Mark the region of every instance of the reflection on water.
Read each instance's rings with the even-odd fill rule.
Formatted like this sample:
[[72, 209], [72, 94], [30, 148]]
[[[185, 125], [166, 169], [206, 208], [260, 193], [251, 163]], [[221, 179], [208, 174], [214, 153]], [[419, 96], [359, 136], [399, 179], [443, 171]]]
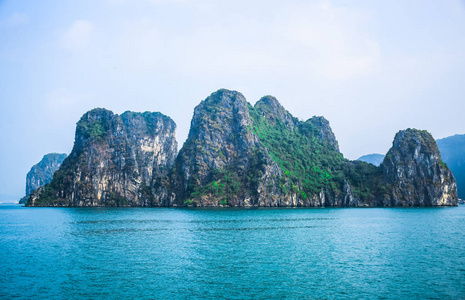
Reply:
[[203, 299], [338, 298], [465, 298], [465, 207], [428, 209], [232, 209], [64, 208], [23, 208], [16, 206], [0, 206], [0, 298], [115, 298]]

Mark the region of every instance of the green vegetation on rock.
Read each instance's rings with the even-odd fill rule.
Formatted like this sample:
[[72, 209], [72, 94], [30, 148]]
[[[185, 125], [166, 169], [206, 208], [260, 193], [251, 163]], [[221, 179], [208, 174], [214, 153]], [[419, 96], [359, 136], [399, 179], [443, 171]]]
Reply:
[[31, 195], [28, 205], [37, 206], [222, 206], [308, 206], [312, 207], [438, 205], [457, 205], [455, 180], [440, 156], [436, 143], [428, 132], [412, 129], [397, 132], [391, 149], [380, 167], [360, 161], [349, 161], [340, 153], [337, 141], [327, 120], [322, 117], [313, 117], [304, 122], [294, 117], [272, 96], [265, 96], [252, 107], [239, 92], [221, 89], [212, 94], [195, 108], [188, 138], [178, 154], [174, 134], [175, 124], [170, 118], [158, 113], [140, 113], [126, 112], [119, 116], [103, 109], [95, 109], [85, 114], [78, 123], [73, 151], [53, 177], [52, 182]]
[[344, 161], [342, 154], [334, 150], [324, 142], [317, 138], [315, 133], [318, 131], [311, 122], [300, 122], [296, 120], [299, 126], [291, 128], [285, 125], [279, 118], [273, 124], [264, 116], [265, 112], [260, 109], [249, 106], [249, 111], [254, 123], [248, 129], [258, 136], [262, 145], [266, 148], [273, 161], [277, 163], [281, 170], [283, 175], [280, 181], [280, 187], [284, 193], [297, 192], [304, 199], [309, 195], [316, 194], [326, 187], [331, 187], [335, 189], [339, 189], [340, 184], [336, 183], [334, 179], [342, 168]]
[[31, 193], [38, 188], [50, 182], [53, 178], [54, 173], [60, 166], [63, 161], [67, 156], [66, 154], [53, 153], [45, 154], [40, 162], [33, 166], [26, 176], [26, 195], [21, 199], [19, 203], [22, 204], [26, 203]]
[[259, 136], [261, 142], [265, 147], [273, 160], [281, 168], [283, 175], [280, 179], [280, 187], [284, 194], [294, 193], [304, 199], [317, 194], [321, 191], [330, 191], [336, 195], [341, 195], [345, 179], [352, 186], [354, 195], [363, 202], [372, 201], [379, 192], [382, 174], [380, 169], [365, 163], [350, 162], [344, 158], [334, 145], [332, 140], [323, 140], [320, 133], [321, 129], [314, 125], [313, 119], [302, 122], [289, 115], [294, 121], [295, 126], [291, 127], [283, 123], [281, 119], [276, 119], [273, 125], [266, 117], [270, 113], [261, 109], [262, 105], [257, 108], [249, 106], [250, 114], [253, 120], [253, 124], [249, 129]]

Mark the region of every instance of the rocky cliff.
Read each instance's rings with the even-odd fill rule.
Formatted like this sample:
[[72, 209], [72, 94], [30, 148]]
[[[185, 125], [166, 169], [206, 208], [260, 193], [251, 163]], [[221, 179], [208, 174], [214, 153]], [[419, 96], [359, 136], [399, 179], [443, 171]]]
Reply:
[[94, 109], [83, 116], [77, 124], [74, 147], [70, 155], [64, 161], [59, 170], [55, 174], [52, 181], [31, 195], [26, 205], [31, 206], [152, 206], [161, 205], [160, 198], [168, 198], [167, 192], [160, 183], [167, 175], [175, 159], [177, 152], [177, 144], [175, 138], [175, 124], [170, 118], [159, 113], [142, 113], [126, 112], [121, 115], [117, 115], [105, 109]]
[[465, 199], [465, 135], [463, 134], [461, 135], [456, 135], [437, 140], [437, 144], [441, 154], [443, 160], [452, 171], [457, 182], [457, 186], [458, 194], [459, 198]]
[[[357, 206], [456, 205], [455, 182], [450, 172], [441, 162], [439, 152], [432, 137], [425, 132], [411, 129], [397, 135], [393, 147], [389, 153], [395, 153], [395, 159], [386, 161], [382, 168], [363, 162], [345, 160], [339, 150], [338, 144], [326, 118], [314, 117], [304, 122], [294, 118], [273, 96], [265, 96], [252, 107], [239, 92], [220, 90], [209, 97], [196, 107], [189, 136], [177, 159], [174, 172], [176, 205], [215, 206], [318, 206], [330, 207]], [[390, 176], [394, 169], [400, 170], [408, 160], [410, 169], [418, 169], [417, 173], [406, 172], [406, 177], [396, 178]], [[415, 144], [416, 148], [398, 148], [401, 135], [404, 142]], [[419, 190], [412, 194], [412, 188]]]
[[74, 150], [56, 173], [51, 183], [40, 189], [29, 198], [28, 205], [105, 206], [290, 206], [325, 207], [434, 205], [457, 205], [457, 197], [454, 177], [442, 162], [434, 140], [427, 132], [410, 129], [397, 134], [393, 145], [381, 167], [359, 161], [349, 161], [340, 153], [337, 141], [328, 121], [322, 117], [313, 117], [303, 122], [294, 117], [272, 96], [265, 96], [252, 107], [239, 92], [222, 89], [210, 95], [195, 108], [188, 138], [176, 157], [175, 125], [172, 120], [160, 114], [127, 112], [120, 116], [103, 109], [96, 109], [84, 115], [77, 126]]
[[[445, 138], [436, 140], [437, 146], [443, 161], [452, 172], [456, 181], [458, 198], [465, 199], [465, 135], [455, 135]], [[361, 157], [357, 160], [368, 162], [378, 166], [383, 162], [385, 155], [377, 154], [370, 154]]]
[[174, 188], [177, 205], [214, 206], [347, 206], [370, 205], [372, 195], [366, 192], [356, 176], [350, 177], [351, 172], [381, 176], [379, 170], [345, 160], [339, 151], [338, 144], [327, 120], [322, 117], [314, 117], [304, 122], [294, 117], [273, 97], [265, 96], [252, 107], [241, 94], [234, 91], [220, 90], [209, 97], [196, 107], [189, 135], [176, 161], [174, 172]]
[[442, 159], [436, 143], [432, 136], [427, 131], [423, 131], [412, 129], [408, 129], [398, 132], [396, 135], [392, 147], [387, 154], [381, 166], [387, 183], [391, 185], [391, 189], [389, 193], [389, 202], [384, 203], [385, 205], [398, 206], [432, 206], [457, 205], [457, 189], [454, 177]]
[[35, 190], [44, 185], [48, 183], [52, 180], [54, 172], [58, 169], [63, 161], [67, 156], [66, 154], [50, 153], [45, 155], [39, 163], [35, 164], [27, 174], [26, 179], [26, 196], [22, 198], [19, 202], [21, 204], [25, 204], [31, 193]]
[[260, 160], [267, 159], [261, 156], [258, 138], [250, 129], [252, 122], [248, 110], [248, 104], [243, 95], [235, 91], [219, 90], [203, 101], [195, 108], [190, 130], [188, 137], [177, 158], [173, 174], [173, 186], [177, 196], [176, 201], [177, 205], [192, 204], [202, 206], [232, 205], [245, 206], [252, 205], [250, 192], [261, 172]]

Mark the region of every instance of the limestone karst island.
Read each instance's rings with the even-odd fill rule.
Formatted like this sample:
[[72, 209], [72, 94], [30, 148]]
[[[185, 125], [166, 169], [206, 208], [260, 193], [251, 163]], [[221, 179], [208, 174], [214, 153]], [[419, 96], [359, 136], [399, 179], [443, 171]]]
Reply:
[[119, 115], [98, 107], [84, 114], [77, 124], [73, 149], [54, 174], [50, 182], [29, 194], [26, 206], [154, 206], [177, 207], [188, 206], [207, 207], [344, 207], [411, 206], [454, 206], [458, 203], [456, 183], [452, 173], [442, 159], [435, 141], [427, 131], [412, 129], [401, 130], [395, 136], [392, 146], [380, 166], [358, 161], [344, 159], [328, 121], [323, 117], [313, 117], [303, 122], [294, 117], [272, 96], [264, 96], [253, 107], [240, 92], [222, 89], [213, 93], [195, 108], [188, 138], [179, 152], [175, 136], [176, 124], [171, 118], [158, 112], [126, 112]]

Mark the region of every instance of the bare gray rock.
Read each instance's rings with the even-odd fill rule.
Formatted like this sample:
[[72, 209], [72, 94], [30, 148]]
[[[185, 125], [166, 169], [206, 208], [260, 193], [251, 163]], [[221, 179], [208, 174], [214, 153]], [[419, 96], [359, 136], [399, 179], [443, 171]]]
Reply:
[[265, 96], [252, 107], [239, 92], [222, 89], [213, 93], [195, 108], [188, 137], [178, 155], [175, 137], [175, 124], [170, 118], [158, 113], [140, 113], [126, 112], [120, 116], [104, 109], [95, 109], [85, 114], [78, 123], [73, 151], [55, 174], [52, 181], [32, 194], [27, 206], [150, 206], [315, 207], [417, 206], [458, 205], [455, 180], [451, 172], [442, 161], [434, 139], [425, 131], [410, 129], [398, 133], [381, 167], [360, 161], [349, 161], [340, 153], [337, 141], [327, 120], [322, 117], [314, 117], [304, 122], [294, 117], [272, 96]]
[[33, 166], [27, 174], [26, 179], [26, 196], [22, 198], [19, 202], [21, 204], [25, 204], [33, 191], [46, 184], [50, 182], [53, 178], [53, 175], [57, 169], [58, 170], [60, 166], [63, 161], [67, 156], [66, 154], [53, 153], [49, 153], [44, 156], [40, 162]]
[[29, 199], [27, 206], [155, 206], [162, 205], [161, 200], [167, 198], [167, 192], [160, 183], [167, 175], [175, 159], [177, 152], [177, 144], [175, 138], [175, 124], [170, 118], [159, 113], [143, 113], [125, 112], [120, 116], [104, 109], [95, 109], [85, 114], [77, 124], [74, 148], [69, 156], [63, 163], [51, 182], [33, 194]]
[[414, 129], [409, 129], [400, 131], [396, 134], [392, 147], [387, 154], [381, 166], [387, 182], [392, 186], [390, 193], [390, 203], [385, 204], [395, 206], [444, 206], [457, 205], [458, 203], [456, 182], [452, 173], [443, 162], [436, 143], [432, 136], [426, 131], [422, 131]]

